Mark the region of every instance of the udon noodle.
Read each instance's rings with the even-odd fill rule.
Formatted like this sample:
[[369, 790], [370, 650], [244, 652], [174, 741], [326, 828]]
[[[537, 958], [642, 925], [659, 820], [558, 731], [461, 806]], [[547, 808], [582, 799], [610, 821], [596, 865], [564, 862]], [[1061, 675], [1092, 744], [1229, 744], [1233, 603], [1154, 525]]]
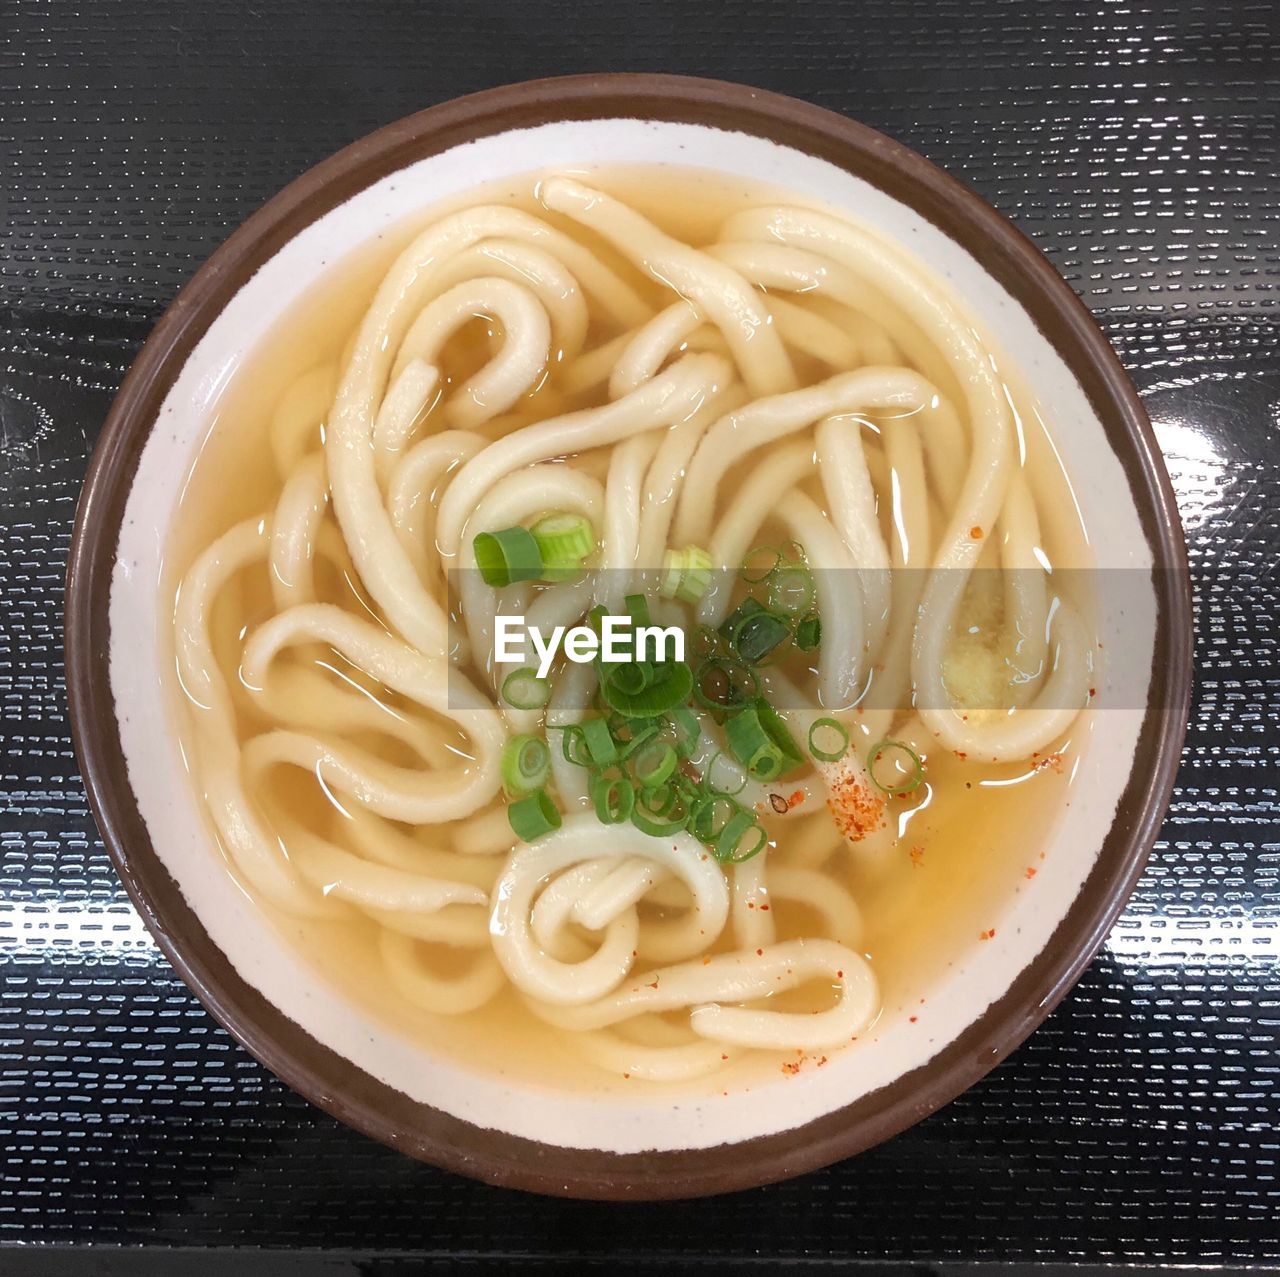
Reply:
[[[743, 1060], [821, 1057], [869, 1032], [894, 981], [892, 947], [871, 942], [930, 907], [916, 878], [925, 828], [952, 850], [954, 882], [993, 883], [973, 862], [1011, 839], [974, 818], [979, 787], [1060, 774], [1092, 679], [1087, 603], [1053, 580], [1050, 567], [1085, 563], [1082, 537], [1052, 447], [960, 300], [893, 245], [841, 216], [760, 190], [706, 199], [699, 217], [643, 209], [634, 192], [652, 178], [604, 173], [547, 176], [439, 214], [386, 267], [344, 348], [297, 371], [238, 444], [243, 484], [201, 457], [195, 480], [239, 488], [187, 524], [174, 628], [188, 762], [232, 872], [271, 915], [359, 960], [392, 1017], [438, 1026], [490, 1016], [494, 1039], [533, 1028], [583, 1067], [661, 1083], [711, 1075]], [[559, 742], [601, 711], [598, 668], [561, 661], [551, 673], [546, 705], [512, 704], [502, 693], [513, 667], [493, 659], [495, 617], [516, 612], [543, 626], [575, 624], [638, 593], [691, 633], [723, 634], [743, 594], [740, 568], [759, 544], [794, 546], [813, 585], [814, 645], [751, 671], [793, 742], [833, 729], [842, 749], [809, 751], [781, 778], [764, 780], [736, 752], [717, 707], [689, 700], [695, 726], [679, 760], [688, 782], [729, 796], [768, 843], [750, 859], [721, 856], [693, 824], [657, 835], [631, 819], [605, 823], [593, 801], [595, 774]], [[550, 512], [575, 516], [595, 534], [587, 573], [495, 585], [478, 569], [476, 536], [531, 525]], [[511, 740], [547, 739], [552, 824], [527, 840], [516, 834], [503, 779]], [[669, 554], [702, 546], [716, 569], [700, 597], [665, 599], [653, 585]], [[919, 762], [918, 786], [887, 785], [874, 772], [882, 741]], [[665, 174], [666, 189], [697, 200], [696, 179]], [[989, 839], [985, 853], [958, 831], [966, 822]]]

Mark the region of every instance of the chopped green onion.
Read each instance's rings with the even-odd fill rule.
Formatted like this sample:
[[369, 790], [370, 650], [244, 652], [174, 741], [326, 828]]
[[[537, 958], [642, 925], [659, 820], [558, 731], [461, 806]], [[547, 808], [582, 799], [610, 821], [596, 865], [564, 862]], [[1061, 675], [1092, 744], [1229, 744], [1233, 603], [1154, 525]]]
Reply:
[[843, 757], [849, 746], [849, 732], [837, 719], [830, 717], [821, 717], [814, 720], [810, 726], [808, 736], [809, 751], [813, 757], [821, 761], [833, 762]]
[[726, 735], [733, 755], [755, 779], [766, 782], [778, 778], [783, 768], [783, 757], [781, 749], [771, 741], [760, 722], [753, 705], [748, 707], [726, 720]]
[[629, 718], [648, 718], [667, 713], [676, 706], [685, 703], [693, 689], [693, 676], [685, 662], [671, 662], [668, 667], [669, 672], [666, 678], [652, 683], [638, 692], [629, 693], [612, 681], [603, 681], [600, 690], [604, 700], [610, 707]]
[[582, 561], [596, 550], [596, 539], [590, 523], [584, 516], [574, 513], [558, 512], [543, 516], [534, 522], [530, 531], [540, 553], [545, 569], [553, 571], [576, 570], [581, 567]]
[[748, 552], [743, 561], [740, 570], [740, 575], [744, 582], [751, 584], [763, 582], [783, 559], [781, 552], [774, 547], [760, 546]]
[[533, 793], [510, 804], [507, 810], [510, 825], [516, 836], [526, 842], [532, 842], [545, 834], [560, 828], [562, 821], [560, 812], [551, 801], [544, 789], [538, 789]]
[[580, 725], [585, 750], [595, 768], [604, 768], [617, 762], [618, 756], [616, 745], [606, 720], [602, 718], [591, 718], [583, 721]]
[[523, 667], [510, 673], [503, 682], [502, 693], [504, 700], [515, 708], [529, 710], [541, 708], [546, 704], [550, 694], [550, 684], [547, 679], [539, 678], [529, 667]]
[[537, 790], [545, 784], [550, 768], [550, 753], [545, 741], [538, 737], [526, 734], [513, 737], [504, 748], [501, 758], [501, 771], [504, 787], [509, 796], [515, 797]]
[[815, 603], [816, 587], [813, 575], [807, 566], [800, 564], [779, 564], [767, 577], [767, 590], [770, 609], [777, 613], [793, 616], [800, 616], [809, 612]]
[[748, 596], [741, 602], [719, 627], [719, 635], [732, 642], [735, 629], [748, 618], [766, 611], [761, 603], [752, 596]]
[[504, 587], [518, 581], [534, 580], [542, 575], [544, 566], [538, 544], [529, 530], [520, 525], [494, 532], [483, 532], [474, 537], [473, 548], [477, 566], [485, 583], [495, 587]]
[[728, 823], [742, 808], [732, 797], [722, 794], [709, 794], [698, 800], [693, 807], [688, 826], [689, 832], [700, 841], [713, 846]]
[[590, 755], [587, 749], [582, 727], [578, 724], [572, 724], [563, 727], [562, 748], [562, 754], [569, 763], [584, 767], [591, 767]]
[[759, 680], [754, 670], [735, 656], [710, 655], [703, 659], [694, 675], [693, 694], [699, 703], [710, 709], [723, 712], [752, 699], [759, 690]]
[[[768, 841], [768, 835], [747, 810], [738, 810], [722, 828], [713, 845], [713, 853], [718, 860], [728, 863], [741, 863], [750, 859], [764, 849]], [[755, 837], [746, 842], [746, 849], [742, 850], [744, 843], [754, 833]]]
[[676, 752], [672, 745], [664, 741], [656, 740], [644, 745], [634, 756], [633, 769], [636, 779], [643, 788], [649, 789], [665, 783], [675, 771], [678, 760]]
[[762, 610], [741, 619], [734, 628], [732, 635], [733, 644], [744, 660], [752, 664], [761, 664], [766, 657], [791, 636], [791, 631], [787, 623], [773, 613]]
[[688, 822], [690, 813], [682, 789], [672, 784], [663, 784], [654, 787], [637, 791], [635, 806], [631, 814], [631, 822], [643, 832], [654, 836], [663, 837], [684, 829]]
[[626, 737], [620, 738], [615, 732], [615, 740], [618, 744], [619, 759], [626, 760], [632, 758], [636, 752], [658, 735], [662, 729], [659, 723], [642, 719], [623, 720], [630, 730]]
[[[868, 755], [867, 771], [872, 783], [883, 792], [892, 797], [899, 797], [912, 792], [922, 783], [924, 776], [924, 765], [919, 756], [907, 745], [901, 741], [886, 739], [874, 746]], [[885, 783], [888, 777], [877, 776], [877, 764], [885, 765], [885, 759], [893, 759], [891, 764], [906, 779], [896, 783]]]
[[758, 698], [727, 720], [725, 727], [730, 749], [734, 756], [754, 778], [766, 782], [776, 778], [803, 760], [783, 721], [763, 698]]
[[601, 680], [616, 686], [624, 695], [636, 696], [655, 681], [655, 673], [653, 665], [647, 661], [632, 661], [623, 663], [601, 665]]
[[651, 625], [648, 602], [645, 595], [637, 593], [625, 596], [624, 605], [633, 622], [634, 627]]
[[[703, 770], [705, 785], [710, 792], [728, 797], [734, 797], [745, 789], [748, 779], [746, 773], [739, 768], [730, 757], [718, 751], [708, 762]], [[731, 769], [731, 778], [728, 784], [717, 781], [715, 774], [718, 763], [725, 769]]]
[[687, 705], [681, 704], [672, 708], [670, 715], [675, 735], [675, 748], [680, 757], [687, 758], [692, 754], [697, 745], [701, 730], [697, 716]]
[[635, 789], [625, 776], [608, 777], [598, 774], [590, 779], [588, 787], [590, 797], [598, 819], [605, 824], [621, 823], [631, 817], [635, 803]]
[[668, 550], [664, 557], [664, 573], [658, 592], [665, 598], [676, 598], [691, 604], [699, 602], [710, 587], [712, 561], [708, 552], [697, 545], [690, 545], [681, 550]]
[[821, 618], [815, 613], [811, 613], [802, 619], [796, 627], [794, 635], [794, 642], [797, 649], [804, 652], [812, 651], [819, 646], [821, 639]]

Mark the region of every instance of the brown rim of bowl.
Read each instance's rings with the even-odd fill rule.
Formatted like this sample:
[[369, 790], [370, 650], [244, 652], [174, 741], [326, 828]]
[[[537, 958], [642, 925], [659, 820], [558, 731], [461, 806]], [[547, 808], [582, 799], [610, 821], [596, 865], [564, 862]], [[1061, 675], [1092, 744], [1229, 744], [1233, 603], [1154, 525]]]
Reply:
[[[1087, 310], [1034, 245], [991, 207], [922, 157], [864, 125], [788, 97], [720, 81], [650, 74], [604, 74], [542, 80], [492, 89], [425, 110], [374, 132], [303, 174], [246, 221], [202, 266], [163, 315], [125, 378], [97, 442], [79, 504], [69, 561], [65, 648], [73, 739], [93, 814], [128, 893], [164, 954], [214, 1016], [267, 1067], [310, 1101], [347, 1124], [414, 1157], [494, 1184], [550, 1194], [597, 1199], [675, 1199], [749, 1188], [823, 1167], [886, 1140], [954, 1098], [1004, 1059], [1051, 1012], [1099, 949], [1146, 862], [1168, 802], [1185, 732], [1191, 681], [1191, 602], [1186, 553], [1175, 499], [1149, 420], [1119, 361]], [[110, 579], [124, 506], [142, 449], [170, 387], [199, 338], [253, 271], [310, 222], [390, 172], [474, 138], [555, 121], [610, 117], [701, 123], [769, 138], [853, 172], [912, 207], [968, 250], [1025, 307], [1083, 385], [1123, 465], [1153, 554], [1159, 615], [1152, 691], [1132, 771], [1098, 860], [1063, 922], [1002, 998], [926, 1064], [847, 1106], [790, 1131], [710, 1149], [625, 1154], [551, 1146], [471, 1125], [395, 1091], [317, 1042], [243, 980], [213, 943], [157, 856], [129, 785], [110, 686], [108, 615]]]

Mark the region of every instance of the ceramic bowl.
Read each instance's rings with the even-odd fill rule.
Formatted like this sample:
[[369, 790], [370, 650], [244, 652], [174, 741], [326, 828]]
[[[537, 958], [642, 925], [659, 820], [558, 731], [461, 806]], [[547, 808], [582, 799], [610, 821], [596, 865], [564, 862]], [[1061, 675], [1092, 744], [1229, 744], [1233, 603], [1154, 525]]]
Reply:
[[[646, 75], [602, 75], [514, 85], [432, 108], [368, 136], [306, 173], [247, 221], [202, 267], [166, 312], [128, 374], [101, 434], [78, 511], [68, 582], [67, 661], [75, 741], [94, 814], [123, 882], [162, 950], [214, 1015], [258, 1058], [296, 1090], [346, 1123], [415, 1157], [498, 1184], [587, 1198], [672, 1198], [744, 1188], [818, 1168], [884, 1140], [952, 1099], [998, 1063], [1051, 1011], [1098, 949], [1143, 867], [1168, 799], [1184, 733], [1190, 678], [1190, 610], [1184, 546], [1172, 492], [1147, 418], [1117, 359], [1075, 295], [1030, 242], [986, 204], [922, 158], [870, 129], [807, 104], [728, 83]], [[886, 1012], [871, 1041], [817, 1069], [735, 1095], [683, 1099], [550, 1091], [430, 1055], [325, 985], [264, 921], [224, 869], [182, 765], [163, 683], [159, 582], [166, 536], [196, 449], [210, 426], [227, 376], [322, 270], [401, 220], [484, 181], [542, 169], [602, 162], [688, 164], [773, 184], [834, 205], [915, 252], [979, 313], [992, 342], [1033, 384], [1080, 500], [1100, 565], [1130, 572], [1132, 615], [1102, 618], [1106, 634], [1119, 625], [1140, 678], [1094, 736], [1038, 879], [1004, 906], [993, 939], [956, 964], [917, 1021]]]

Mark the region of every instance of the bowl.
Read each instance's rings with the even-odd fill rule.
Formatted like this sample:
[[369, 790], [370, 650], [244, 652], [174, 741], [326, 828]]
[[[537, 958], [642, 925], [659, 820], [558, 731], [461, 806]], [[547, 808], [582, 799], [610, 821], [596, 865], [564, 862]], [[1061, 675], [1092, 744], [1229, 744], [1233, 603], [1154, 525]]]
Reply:
[[[340, 1120], [414, 1157], [499, 1185], [568, 1196], [611, 1199], [680, 1198], [746, 1188], [822, 1167], [883, 1141], [951, 1100], [1001, 1061], [1050, 1013], [1100, 947], [1144, 865], [1169, 797], [1186, 724], [1191, 662], [1189, 578], [1176, 504], [1147, 418], [1116, 357], [1080, 302], [1037, 249], [1000, 215], [929, 162], [871, 129], [810, 105], [738, 85], [680, 77], [614, 74], [539, 81], [496, 89], [425, 110], [366, 137], [301, 176], [239, 228], [181, 291], [136, 359], [104, 424], [79, 504], [69, 565], [66, 645], [73, 734], [93, 813], [125, 887], [163, 952], [216, 1018], [283, 1081]], [[1102, 618], [1125, 628], [1128, 700], [1116, 704], [1083, 758], [1084, 776], [1034, 889], [1019, 893], [989, 945], [978, 946], [921, 1024], [885, 1023], [866, 1052], [842, 1052], [830, 1066], [750, 1094], [688, 1102], [609, 1099], [511, 1084], [415, 1048], [321, 982], [264, 922], [221, 864], [182, 766], [160, 679], [158, 590], [165, 539], [193, 453], [210, 427], [226, 377], [317, 271], [428, 204], [495, 177], [595, 161], [681, 163], [770, 182], [840, 207], [921, 256], [978, 310], [994, 343], [1033, 379], [1083, 507], [1100, 566], [1128, 573], [1124, 617]]]

